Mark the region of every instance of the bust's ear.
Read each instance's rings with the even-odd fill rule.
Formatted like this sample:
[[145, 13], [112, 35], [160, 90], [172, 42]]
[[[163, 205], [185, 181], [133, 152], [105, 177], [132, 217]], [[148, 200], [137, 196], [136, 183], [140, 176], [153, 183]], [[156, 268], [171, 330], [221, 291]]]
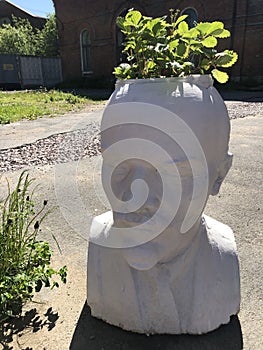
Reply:
[[220, 189], [221, 185], [229, 170], [232, 164], [233, 154], [229, 153], [228, 153], [225, 158], [220, 165], [218, 169], [217, 176], [217, 177], [214, 183], [211, 191], [211, 195], [217, 195]]

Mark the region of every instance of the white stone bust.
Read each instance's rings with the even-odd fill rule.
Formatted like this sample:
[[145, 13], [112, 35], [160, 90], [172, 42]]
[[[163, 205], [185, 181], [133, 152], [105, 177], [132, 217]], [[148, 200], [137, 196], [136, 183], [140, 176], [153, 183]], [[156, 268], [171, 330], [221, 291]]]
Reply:
[[[226, 110], [217, 93], [213, 88], [208, 92], [206, 87], [198, 86], [200, 96], [206, 94], [207, 100], [205, 111], [196, 104], [190, 104], [182, 113], [180, 96], [175, 97], [177, 111], [161, 113], [164, 108], [127, 100], [127, 96], [114, 94], [104, 114], [102, 125], [102, 149], [103, 161], [102, 176], [104, 188], [113, 210], [94, 218], [90, 232], [88, 259], [88, 301], [92, 315], [124, 329], [147, 334], [161, 333], [176, 334], [188, 333], [197, 334], [205, 333], [229, 322], [230, 316], [238, 313], [240, 301], [239, 271], [235, 240], [231, 228], [202, 214], [209, 195], [216, 195], [232, 163], [232, 155], [228, 153], [228, 148], [230, 125]], [[220, 101], [212, 108], [208, 98]], [[193, 87], [184, 85], [185, 92], [191, 93]], [[173, 119], [171, 113], [181, 116]], [[194, 140], [184, 140], [193, 135]]]

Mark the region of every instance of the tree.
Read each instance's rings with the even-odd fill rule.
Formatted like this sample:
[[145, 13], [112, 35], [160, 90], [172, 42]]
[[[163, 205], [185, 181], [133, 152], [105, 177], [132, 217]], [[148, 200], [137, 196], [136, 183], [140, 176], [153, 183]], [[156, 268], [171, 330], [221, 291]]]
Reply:
[[0, 29], [0, 54], [12, 54], [27, 55], [51, 57], [52, 56], [58, 56], [59, 52], [57, 43], [58, 37], [55, 14], [51, 14], [48, 18], [46, 23], [43, 29], [37, 29], [35, 30], [27, 19], [16, 18], [14, 15], [12, 19], [13, 24], [4, 24]]
[[36, 51], [35, 38], [35, 33], [32, 26], [27, 19], [16, 18], [14, 15], [12, 18], [13, 24], [4, 24], [0, 29], [0, 54], [16, 54], [31, 55], [35, 55]]
[[37, 55], [47, 56], [48, 57], [57, 56], [59, 55], [58, 44], [58, 34], [57, 27], [56, 18], [54, 14], [48, 15], [48, 19], [43, 29], [41, 30], [38, 29], [36, 35], [37, 40], [36, 41], [36, 51]]

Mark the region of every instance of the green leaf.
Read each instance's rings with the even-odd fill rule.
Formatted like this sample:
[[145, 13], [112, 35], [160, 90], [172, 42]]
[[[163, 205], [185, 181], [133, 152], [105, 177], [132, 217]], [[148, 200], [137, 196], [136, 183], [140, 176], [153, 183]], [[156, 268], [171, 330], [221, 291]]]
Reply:
[[229, 77], [228, 74], [217, 69], [213, 69], [211, 72], [213, 77], [220, 83], [225, 83], [227, 82]]
[[183, 15], [178, 18], [177, 19], [175, 23], [174, 22], [174, 26], [176, 26], [181, 22], [185, 20], [188, 16], [189, 15]]
[[224, 30], [224, 26], [223, 22], [215, 21], [213, 22], [206, 22], [207, 24], [209, 23], [210, 27], [207, 31], [207, 34], [212, 35], [214, 35], [214, 32], [219, 31], [220, 31]]
[[159, 22], [155, 23], [152, 29], [153, 34], [156, 36], [158, 36], [165, 27], [163, 26], [162, 22], [158, 21]]
[[224, 25], [222, 22], [216, 21], [214, 22], [202, 22], [198, 24], [195, 28], [199, 30], [201, 34], [205, 35], [203, 36], [210, 35], [215, 36], [221, 38], [225, 38], [230, 36], [230, 32], [228, 30], [224, 29]]
[[127, 75], [128, 77], [128, 72], [129, 72], [131, 68], [130, 64], [126, 63], [123, 63], [121, 64], [117, 67], [115, 67], [113, 73], [116, 77], [118, 79], [122, 79], [126, 77]]
[[186, 45], [182, 43], [180, 43], [177, 48], [177, 55], [180, 56], [184, 56], [184, 55], [186, 51]]
[[215, 34], [213, 35], [219, 38], [225, 38], [230, 37], [231, 34], [229, 33], [231, 32], [225, 29], [222, 31], [222, 32], [216, 35]]
[[147, 69], [149, 70], [153, 69], [156, 65], [156, 63], [152, 61], [148, 61], [147, 64]]
[[187, 22], [183, 21], [179, 23], [178, 28], [178, 32], [181, 34], [183, 34], [188, 31], [189, 28]]
[[196, 28], [192, 28], [185, 33], [183, 35], [184, 38], [197, 38], [199, 34], [199, 32]]
[[179, 40], [177, 39], [172, 41], [169, 43], [169, 47], [171, 51], [172, 50], [178, 46], [179, 42]]
[[207, 58], [212, 58], [217, 52], [215, 49], [211, 48], [207, 48], [203, 47], [203, 52]]
[[219, 35], [225, 30], [223, 29], [219, 29], [215, 30], [208, 34], [213, 36], [215, 37], [219, 37], [217, 36]]
[[188, 73], [192, 72], [195, 67], [193, 63], [191, 62], [184, 62], [182, 66], [184, 72], [190, 74]]
[[124, 20], [119, 20], [120, 26], [125, 27], [122, 31], [125, 35], [124, 50], [126, 53], [126, 61], [130, 63], [130, 66], [120, 66], [116, 68], [114, 73], [118, 79], [157, 77], [163, 74], [166, 76], [179, 76], [181, 73], [186, 75], [192, 72], [202, 74], [213, 69], [213, 76], [222, 82], [226, 81], [228, 78], [227, 74], [218, 70], [217, 67], [230, 67], [237, 61], [237, 54], [230, 51], [226, 50], [221, 53], [217, 53], [218, 38], [225, 38], [229, 36], [230, 32], [224, 28], [224, 24], [219, 21], [198, 23], [195, 27], [190, 29], [186, 21], [187, 15], [183, 15], [176, 19], [178, 12], [174, 15], [170, 15], [171, 21], [169, 21], [164, 17], [151, 18], [151, 17], [142, 16], [140, 12], [133, 9], [129, 11]]
[[124, 28], [124, 23], [125, 19], [122, 17], [117, 17], [116, 22], [116, 23], [119, 28], [124, 29], [125, 27]]
[[150, 30], [151, 33], [155, 35], [155, 36], [160, 34], [163, 30], [165, 34], [165, 28], [167, 27], [167, 23], [162, 19], [164, 18], [157, 18], [153, 19], [149, 18], [146, 22], [146, 18], [144, 16], [145, 28]]
[[234, 64], [235, 64], [238, 58], [238, 54], [236, 52], [228, 50], [226, 50], [224, 51], [215, 55], [216, 61], [215, 60], [216, 66], [218, 66], [226, 68], [230, 67]]
[[141, 13], [139, 11], [135, 10], [131, 11], [129, 11], [126, 16], [125, 19], [129, 22], [130, 22], [135, 25], [138, 25], [142, 17]]
[[209, 48], [212, 48], [216, 46], [217, 44], [217, 40], [216, 38], [212, 36], [210, 36], [206, 37], [203, 41], [202, 39], [202, 43], [205, 47]]
[[210, 62], [207, 58], [205, 58], [203, 59], [202, 60], [200, 65], [202, 69], [203, 67], [204, 70], [208, 70], [210, 67], [209, 61]]
[[202, 35], [206, 35], [208, 34], [210, 29], [211, 29], [211, 23], [207, 22], [201, 22], [197, 24], [195, 28], [195, 29], [199, 30], [199, 31]]

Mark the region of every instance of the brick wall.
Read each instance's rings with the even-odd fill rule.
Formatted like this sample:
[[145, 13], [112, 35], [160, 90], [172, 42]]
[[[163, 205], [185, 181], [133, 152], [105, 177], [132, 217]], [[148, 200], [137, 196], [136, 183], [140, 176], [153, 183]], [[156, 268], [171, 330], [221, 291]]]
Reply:
[[199, 21], [205, 21], [221, 20], [232, 33], [232, 38], [225, 41], [224, 46], [236, 50], [239, 54], [239, 61], [231, 70], [232, 78], [237, 81], [244, 80], [263, 82], [263, 75], [262, 71], [263, 63], [263, 15], [262, 0], [221, 0], [216, 1], [206, 0], [179, 0], [175, 1], [145, 0], [122, 1], [118, 0], [113, 1], [105, 0], [54, 0], [56, 12], [58, 19], [60, 42], [64, 80], [76, 80], [82, 78], [80, 39], [81, 31], [85, 29], [89, 30], [91, 41], [91, 56], [92, 72], [89, 76], [110, 76], [113, 69], [117, 62], [116, 32], [115, 19], [124, 10], [132, 7], [141, 10], [144, 14], [152, 16], [160, 16], [168, 13], [170, 8], [183, 10], [188, 7], [193, 7], [198, 11]]

